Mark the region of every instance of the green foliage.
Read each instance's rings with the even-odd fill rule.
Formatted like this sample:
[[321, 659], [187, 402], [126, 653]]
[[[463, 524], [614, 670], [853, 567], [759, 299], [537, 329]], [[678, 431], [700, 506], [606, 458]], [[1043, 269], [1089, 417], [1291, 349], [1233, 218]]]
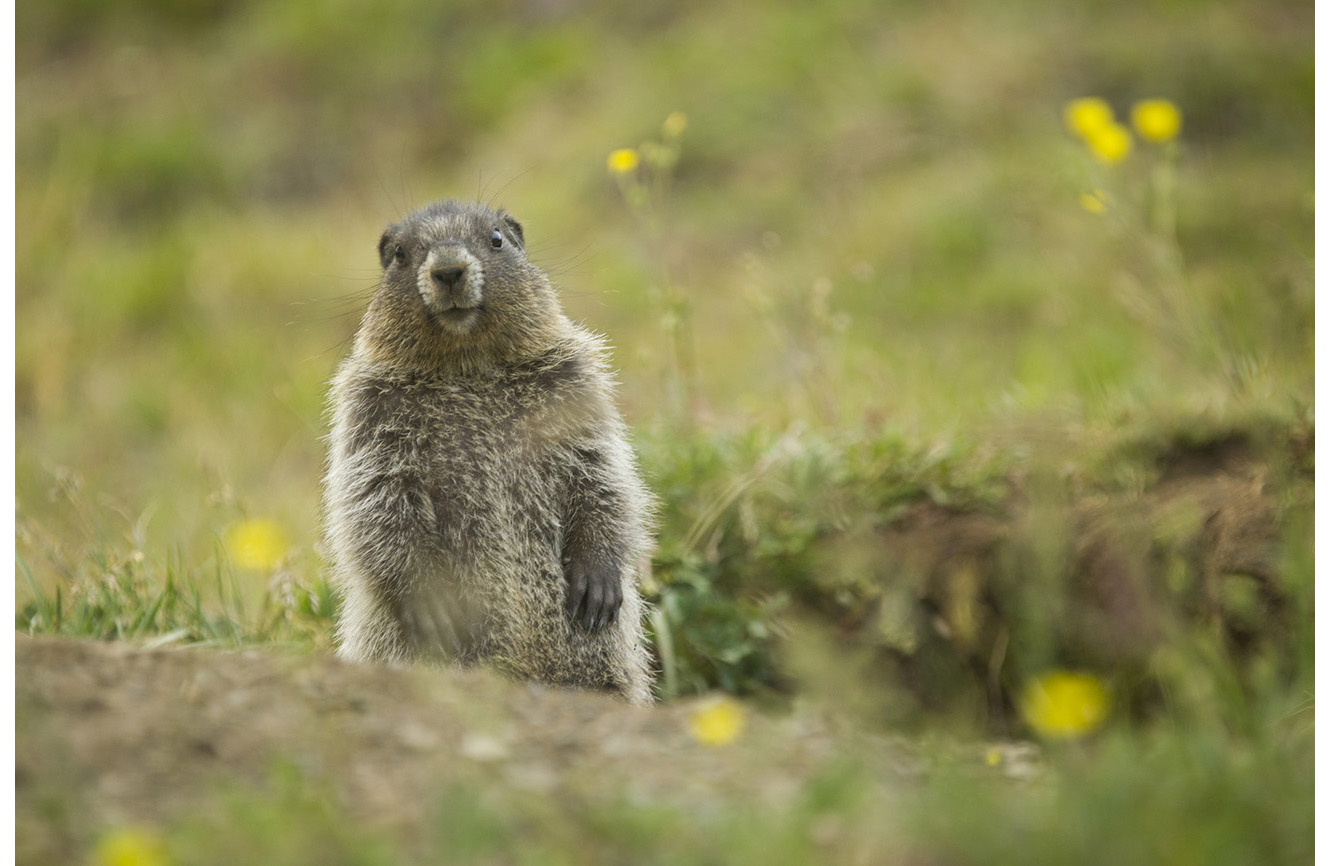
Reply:
[[[308, 864], [446, 863], [605, 864], [633, 862], [700, 864], [723, 862], [804, 863], [865, 843], [879, 847], [883, 841], [868, 812], [871, 802], [863, 775], [841, 767], [823, 772], [791, 806], [776, 813], [751, 804], [735, 804], [703, 820], [680, 809], [632, 803], [612, 796], [598, 797], [591, 807], [577, 807], [515, 791], [479, 798], [473, 786], [451, 785], [439, 792], [423, 839], [362, 830], [346, 819], [327, 786], [290, 766], [278, 766], [271, 775], [270, 791], [261, 797], [240, 787], [219, 792], [212, 807], [165, 833], [164, 840], [172, 862], [185, 866], [256, 861]], [[836, 833], [817, 832], [818, 825], [836, 823]]]
[[1311, 727], [1307, 719], [1284, 719], [1257, 740], [1235, 739], [1211, 727], [1171, 727], [1129, 737], [1112, 737], [1090, 749], [1058, 755], [1057, 768], [1012, 794], [1011, 783], [981, 776], [960, 766], [939, 774], [904, 805], [919, 850], [956, 864], [1077, 863], [1299, 863], [1310, 859], [1314, 817], [1310, 807], [1313, 776], [1302, 763], [1310, 755]]
[[230, 568], [217, 563], [211, 575], [184, 572], [178, 562], [168, 562], [161, 571], [146, 563], [141, 552], [120, 560], [96, 553], [79, 576], [48, 593], [38, 585], [27, 562], [20, 555], [18, 564], [31, 596], [16, 612], [16, 628], [29, 634], [53, 634], [109, 640], [135, 640], [155, 644], [179, 642], [220, 646], [289, 644], [301, 648], [326, 644], [335, 611], [334, 601], [327, 583], [319, 578], [306, 585], [296, 582], [288, 571], [275, 575], [256, 601]]
[[173, 864], [227, 864], [264, 861], [298, 866], [320, 864], [367, 866], [401, 863], [388, 839], [365, 833], [349, 822], [320, 787], [312, 784], [295, 766], [281, 765], [273, 769], [266, 794], [259, 799], [247, 790], [236, 788], [218, 793], [216, 807], [182, 823], [170, 837]]

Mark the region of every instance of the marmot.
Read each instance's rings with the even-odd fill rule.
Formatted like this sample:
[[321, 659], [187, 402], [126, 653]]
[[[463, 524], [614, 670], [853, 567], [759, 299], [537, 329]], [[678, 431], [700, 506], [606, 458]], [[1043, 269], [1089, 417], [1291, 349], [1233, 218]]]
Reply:
[[643, 629], [645, 606], [637, 584], [650, 546], [652, 500], [640, 478], [616, 405], [604, 340], [566, 318], [548, 277], [526, 257], [523, 227], [508, 212], [473, 203], [443, 201], [414, 212], [385, 230], [377, 246], [383, 274], [348, 356], [332, 381], [330, 451], [325, 480], [326, 531], [334, 586], [342, 596], [337, 632], [340, 656], [359, 661], [485, 663], [522, 679], [619, 693], [635, 704], [650, 703], [652, 681]]

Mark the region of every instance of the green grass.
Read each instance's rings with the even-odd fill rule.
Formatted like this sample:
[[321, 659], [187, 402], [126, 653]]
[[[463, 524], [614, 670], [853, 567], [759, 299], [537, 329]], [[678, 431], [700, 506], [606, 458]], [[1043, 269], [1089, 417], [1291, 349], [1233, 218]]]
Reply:
[[27, 561], [20, 554], [17, 565], [28, 590], [27, 599], [17, 611], [17, 627], [24, 632], [106, 640], [128, 640], [156, 646], [177, 642], [226, 647], [247, 645], [292, 646], [304, 649], [327, 646], [335, 603], [327, 584], [320, 580], [309, 586], [299, 583], [288, 570], [274, 575], [258, 598], [247, 598], [243, 584], [232, 569], [219, 562], [210, 575], [184, 573], [169, 561], [162, 573], [154, 573], [133, 553], [127, 561], [113, 561], [95, 554], [89, 572], [48, 591], [39, 586]]
[[[1093, 3], [1053, 10], [1032, 2], [679, 4], [668, 10], [597, 0], [570, 12], [557, 4], [393, 2], [386, 7], [233, 0], [96, 4], [73, 1], [20, 7], [17, 18], [16, 329], [17, 628], [26, 632], [112, 639], [327, 649], [333, 613], [317, 540], [325, 389], [377, 279], [373, 245], [384, 223], [443, 195], [496, 199], [524, 220], [533, 257], [556, 277], [569, 312], [610, 336], [642, 465], [662, 504], [651, 627], [666, 697], [724, 688], [776, 709], [851, 693], [873, 729], [1028, 734], [1010, 703], [1025, 680], [1050, 666], [1089, 667], [1120, 696], [1103, 741], [1048, 754], [1048, 776], [1025, 787], [941, 773], [900, 806], [845, 780], [830, 782], [836, 822], [809, 804], [770, 819], [734, 807], [703, 827], [672, 813], [622, 805], [581, 818], [566, 835], [510, 855], [499, 841], [550, 818], [529, 802], [449, 807], [479, 828], [456, 862], [564, 862], [589, 849], [593, 862], [624, 862], [658, 850], [662, 861], [856, 859], [917, 845], [923, 862], [1112, 862], [1234, 862], [1303, 860], [1310, 837], [1310, 715], [1314, 402], [1313, 38], [1308, 3]], [[1178, 466], [1225, 450], [1261, 461], [1274, 525], [1268, 552], [1283, 608], [1272, 614], [1247, 571], [1221, 572], [1214, 610], [1199, 615], [1205, 538], [1195, 505], [1157, 499]], [[1105, 603], [1077, 582], [1078, 509], [1094, 509], [1123, 550], [1159, 639], [1129, 658], [1079, 639]], [[1101, 166], [1060, 125], [1064, 102], [1100, 95], [1124, 118], [1137, 98], [1169, 97], [1185, 118], [1176, 154], [1140, 141], [1124, 164]], [[339, 839], [336, 819], [292, 791], [270, 803], [235, 800], [219, 821], [169, 829], [168, 843], [188, 863], [189, 840], [234, 827], [276, 846], [288, 823], [312, 838]], [[949, 561], [916, 537], [917, 557], [887, 555], [880, 539], [927, 508], [1001, 522], [1000, 538]], [[687, 114], [676, 165], [654, 174], [634, 207], [605, 169], [609, 151], [658, 141], [671, 111]], [[243, 568], [225, 542], [233, 526], [261, 518], [281, 526], [290, 543], [270, 568]], [[413, 857], [380, 838], [347, 863]], [[1158, 221], [1161, 174], [1171, 176], [1175, 228]], [[1078, 199], [1098, 189], [1109, 207], [1094, 215]], [[902, 815], [889, 831], [875, 829], [879, 811]]]

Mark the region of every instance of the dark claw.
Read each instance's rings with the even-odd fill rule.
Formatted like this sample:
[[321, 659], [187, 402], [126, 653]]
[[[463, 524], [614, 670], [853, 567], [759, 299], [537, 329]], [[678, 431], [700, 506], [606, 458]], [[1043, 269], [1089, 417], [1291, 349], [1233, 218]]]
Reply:
[[586, 626], [593, 633], [599, 632], [601, 621], [604, 614], [604, 587], [600, 579], [588, 587], [586, 610]]
[[583, 563], [571, 562], [564, 571], [568, 582], [568, 594], [566, 602], [566, 611], [570, 619], [581, 624], [590, 633], [597, 633], [615, 620], [622, 601], [622, 592], [619, 586], [617, 569], [604, 566], [594, 566], [589, 568]]

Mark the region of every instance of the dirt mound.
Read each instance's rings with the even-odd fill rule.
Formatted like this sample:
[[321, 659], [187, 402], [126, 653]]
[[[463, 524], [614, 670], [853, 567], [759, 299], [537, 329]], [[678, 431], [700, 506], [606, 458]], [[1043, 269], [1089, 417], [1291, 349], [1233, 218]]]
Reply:
[[450, 784], [500, 785], [571, 803], [629, 801], [704, 810], [719, 799], [779, 803], [798, 793], [805, 779], [836, 756], [835, 740], [826, 728], [804, 719], [771, 720], [750, 715], [741, 741], [723, 749], [704, 745], [688, 732], [696, 700], [642, 710], [604, 696], [515, 684], [477, 670], [399, 670], [348, 664], [327, 656], [215, 651], [195, 648], [148, 649], [120, 644], [19, 636], [16, 643], [17, 715], [16, 788], [19, 862], [76, 862], [88, 845], [109, 827], [140, 823], [165, 824], [204, 808], [223, 785], [265, 789], [277, 764], [293, 765], [308, 782], [332, 790], [339, 810], [368, 825], [407, 833], [430, 814], [433, 793]]

